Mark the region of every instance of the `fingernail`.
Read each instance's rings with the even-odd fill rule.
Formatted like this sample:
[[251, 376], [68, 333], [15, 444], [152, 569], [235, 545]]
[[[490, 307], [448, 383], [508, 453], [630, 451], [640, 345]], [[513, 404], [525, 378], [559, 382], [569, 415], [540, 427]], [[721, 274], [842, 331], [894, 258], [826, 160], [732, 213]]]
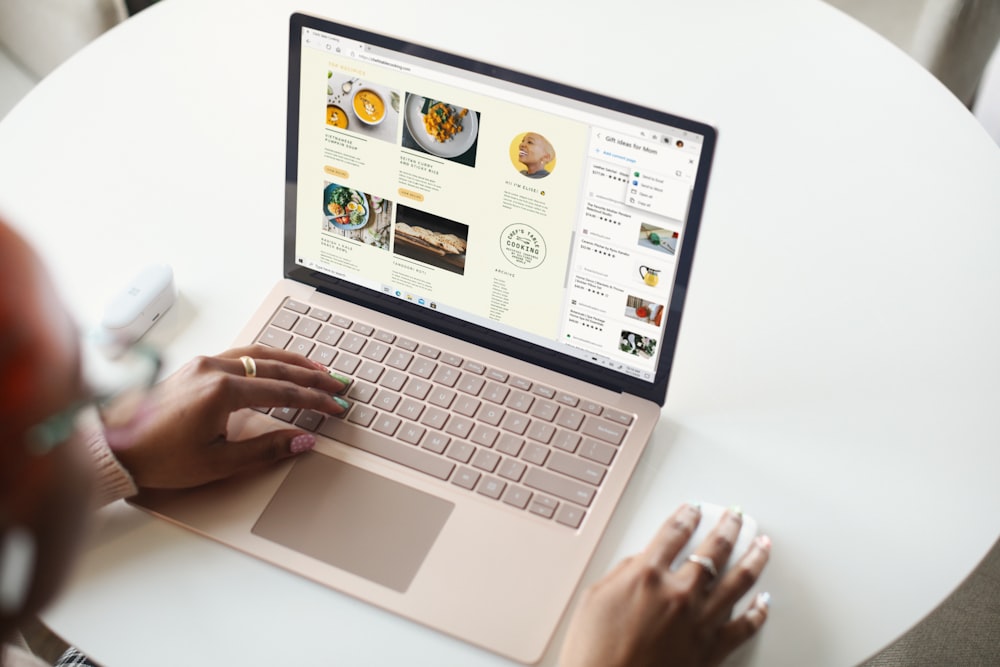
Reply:
[[759, 535], [754, 540], [757, 546], [762, 549], [766, 550], [770, 550], [772, 542], [769, 536], [765, 535]]
[[351, 384], [352, 380], [351, 378], [343, 375], [332, 370], [328, 370], [329, 375], [333, 378], [339, 381], [347, 387]]
[[771, 601], [771, 596], [769, 592], [762, 592], [757, 595], [754, 601], [754, 606], [758, 608], [765, 609], [769, 609]]
[[688, 507], [697, 513], [701, 513], [702, 508], [701, 503], [697, 502], [692, 502], [690, 501], [686, 503]]
[[328, 371], [328, 368], [322, 364], [314, 360], [309, 360], [307, 359], [314, 367], [317, 370], [324, 371]]
[[742, 518], [743, 514], [742, 506], [738, 505], [734, 505], [729, 508], [732, 513]]
[[298, 454], [310, 450], [315, 446], [316, 440], [314, 436], [309, 434], [302, 434], [292, 439], [290, 443], [290, 451], [295, 454]]
[[333, 400], [342, 408], [346, 411], [350, 408], [350, 403], [344, 399], [338, 396], [332, 396]]

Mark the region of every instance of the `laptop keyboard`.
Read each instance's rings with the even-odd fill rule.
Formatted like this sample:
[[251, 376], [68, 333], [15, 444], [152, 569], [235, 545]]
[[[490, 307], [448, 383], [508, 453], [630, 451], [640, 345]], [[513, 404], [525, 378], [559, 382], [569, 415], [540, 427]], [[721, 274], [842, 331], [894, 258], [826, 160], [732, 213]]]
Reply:
[[575, 529], [581, 525], [633, 420], [632, 415], [542, 385], [490, 366], [288, 298], [257, 339], [262, 344], [297, 352], [353, 379], [345, 395], [352, 406], [345, 415], [334, 417], [311, 411], [277, 408], [266, 411], [275, 418], [395, 462], [496, 501]]

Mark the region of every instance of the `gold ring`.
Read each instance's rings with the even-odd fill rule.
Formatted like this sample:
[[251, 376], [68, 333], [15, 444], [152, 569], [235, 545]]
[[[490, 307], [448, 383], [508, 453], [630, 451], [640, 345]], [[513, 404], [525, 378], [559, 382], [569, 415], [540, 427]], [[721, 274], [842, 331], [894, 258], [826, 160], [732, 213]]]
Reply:
[[241, 356], [240, 359], [243, 365], [245, 372], [246, 377], [256, 377], [257, 371], [256, 364], [254, 359], [248, 356]]

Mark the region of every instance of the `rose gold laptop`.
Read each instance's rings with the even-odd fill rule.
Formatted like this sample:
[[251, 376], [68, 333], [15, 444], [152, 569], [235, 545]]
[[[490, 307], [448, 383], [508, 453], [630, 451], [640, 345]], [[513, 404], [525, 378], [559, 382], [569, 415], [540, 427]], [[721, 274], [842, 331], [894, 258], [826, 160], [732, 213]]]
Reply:
[[248, 411], [233, 418], [232, 437], [273, 427], [278, 419], [319, 434], [316, 450], [263, 473], [182, 493], [142, 496], [136, 504], [213, 539], [435, 629], [524, 663], [540, 660], [661, 414], [716, 136], [710, 126], [378, 34], [298, 14], [291, 16], [284, 276], [237, 339], [295, 350], [351, 377], [350, 410], [342, 419], [293, 410]]

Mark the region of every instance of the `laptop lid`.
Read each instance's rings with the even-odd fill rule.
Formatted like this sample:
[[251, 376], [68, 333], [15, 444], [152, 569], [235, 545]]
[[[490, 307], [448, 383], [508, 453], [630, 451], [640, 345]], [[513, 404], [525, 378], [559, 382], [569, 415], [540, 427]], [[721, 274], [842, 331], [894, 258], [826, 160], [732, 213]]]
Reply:
[[717, 133], [708, 125], [409, 42], [296, 13], [290, 20], [284, 275], [327, 293], [615, 391], [664, 403]]

